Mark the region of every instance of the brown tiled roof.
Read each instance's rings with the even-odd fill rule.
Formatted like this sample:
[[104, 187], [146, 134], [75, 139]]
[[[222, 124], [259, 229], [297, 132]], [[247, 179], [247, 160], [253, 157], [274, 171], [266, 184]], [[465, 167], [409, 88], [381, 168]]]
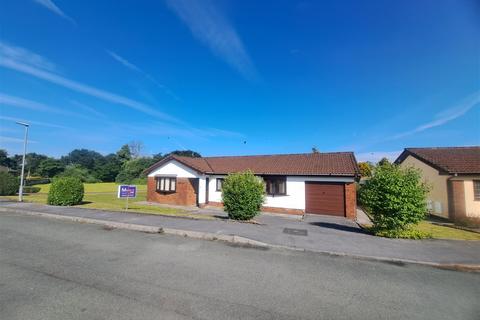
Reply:
[[249, 170], [253, 171], [255, 174], [290, 175], [314, 175], [323, 176], [327, 175], [342, 176], [357, 176], [359, 172], [356, 160], [352, 152], [338, 152], [334, 153], [319, 153], [297, 154], [266, 155], [248, 156], [235, 156], [194, 158], [175, 156], [166, 157], [145, 171], [150, 172], [164, 163], [173, 159], [178, 161], [202, 173], [215, 174], [225, 174]]
[[402, 163], [409, 154], [416, 158], [435, 168], [445, 174], [480, 174], [480, 146], [474, 146], [470, 147], [450, 147], [428, 148], [406, 148], [394, 163]]

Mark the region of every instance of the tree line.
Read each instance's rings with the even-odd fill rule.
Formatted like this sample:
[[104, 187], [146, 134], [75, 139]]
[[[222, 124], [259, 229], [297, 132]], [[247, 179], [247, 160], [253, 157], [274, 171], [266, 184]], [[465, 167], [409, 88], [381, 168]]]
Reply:
[[[158, 161], [172, 154], [191, 157], [201, 157], [200, 153], [190, 150], [176, 150], [166, 154], [159, 153], [151, 156], [145, 156], [141, 155], [142, 144], [138, 142], [132, 142], [122, 146], [116, 153], [112, 153], [105, 156], [96, 151], [85, 149], [76, 149], [65, 155], [59, 158], [55, 158], [36, 153], [30, 153], [26, 154], [25, 173], [27, 179], [37, 178], [50, 178], [66, 176], [72, 177], [76, 177], [87, 183], [102, 182], [133, 183], [141, 184], [146, 182], [146, 178], [143, 174], [144, 170]], [[9, 156], [6, 150], [0, 149], [0, 166], [6, 167], [10, 173], [17, 176], [20, 175], [22, 160], [22, 155], [17, 155]]]

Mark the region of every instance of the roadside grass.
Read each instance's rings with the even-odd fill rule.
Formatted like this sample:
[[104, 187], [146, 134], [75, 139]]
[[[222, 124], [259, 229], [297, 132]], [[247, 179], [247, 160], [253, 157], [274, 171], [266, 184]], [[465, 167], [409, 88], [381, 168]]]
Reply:
[[[91, 184], [84, 184], [85, 188], [85, 193], [83, 203], [74, 207], [124, 212], [125, 212], [126, 199], [121, 199], [117, 198], [117, 188], [118, 184], [112, 183], [95, 183]], [[142, 201], [146, 201], [146, 185], [137, 185], [137, 197], [129, 200], [128, 212], [180, 217], [211, 220], [216, 218], [211, 216], [202, 214], [196, 214], [180, 209], [149, 205], [139, 204], [137, 202]], [[48, 192], [50, 185], [36, 185], [43, 188], [39, 193], [28, 194], [23, 197], [26, 202], [46, 204], [47, 200]], [[6, 198], [12, 200], [18, 200], [17, 196], [6, 196], [0, 198]]]
[[480, 240], [480, 234], [471, 231], [458, 229], [452, 227], [442, 226], [434, 224], [429, 221], [422, 221], [414, 228], [419, 231], [424, 232], [431, 234], [432, 238], [441, 239], [469, 240]]
[[[428, 220], [424, 220], [417, 225], [412, 228], [412, 232], [418, 232], [428, 236], [427, 238], [439, 239], [454, 240], [480, 240], [480, 234], [471, 231], [453, 228], [454, 227], [443, 226], [432, 223], [432, 221]], [[363, 226], [363, 228], [369, 232], [371, 232], [371, 226]], [[372, 216], [364, 209], [364, 211], [372, 221]]]

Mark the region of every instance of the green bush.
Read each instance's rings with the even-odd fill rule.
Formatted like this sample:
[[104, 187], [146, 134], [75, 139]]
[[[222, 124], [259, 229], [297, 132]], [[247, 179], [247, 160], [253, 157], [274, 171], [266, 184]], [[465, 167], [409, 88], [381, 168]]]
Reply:
[[48, 194], [47, 203], [51, 205], [65, 206], [69, 206], [79, 204], [82, 202], [84, 194], [84, 188], [83, 184], [80, 179], [72, 177], [55, 178], [52, 183]]
[[225, 210], [228, 214], [229, 218], [237, 220], [249, 220], [259, 213], [261, 207], [265, 199], [265, 193], [263, 181], [257, 177], [250, 171], [231, 174], [225, 178], [222, 189], [222, 198]]
[[52, 181], [48, 178], [36, 177], [27, 177], [25, 181], [25, 185], [28, 186], [43, 184], [48, 184]]
[[374, 171], [374, 175], [359, 189], [359, 198], [360, 202], [373, 218], [374, 230], [379, 234], [392, 235], [401, 234], [425, 218], [427, 213], [426, 198], [429, 189], [427, 185], [422, 182], [420, 172], [413, 168], [407, 168], [403, 169], [395, 165], [388, 164], [378, 165]]
[[40, 187], [32, 186], [24, 186], [23, 191], [25, 193], [38, 193], [41, 189]]
[[0, 172], [0, 194], [1, 196], [10, 195], [15, 195], [19, 188], [19, 179], [10, 174], [6, 172]]

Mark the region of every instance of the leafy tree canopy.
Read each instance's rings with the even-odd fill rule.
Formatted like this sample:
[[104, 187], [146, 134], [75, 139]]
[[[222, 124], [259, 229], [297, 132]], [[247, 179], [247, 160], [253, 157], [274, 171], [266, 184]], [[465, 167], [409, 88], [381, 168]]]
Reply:
[[51, 178], [64, 171], [65, 167], [61, 161], [50, 158], [47, 158], [40, 163], [38, 168], [38, 172], [41, 176]]
[[190, 150], [175, 150], [166, 155], [166, 156], [171, 155], [176, 155], [180, 156], [196, 158], [201, 157], [200, 153]]
[[76, 164], [88, 169], [93, 169], [97, 162], [102, 160], [103, 156], [99, 153], [95, 151], [91, 150], [83, 149], [76, 149], [71, 151], [68, 155], [61, 158], [62, 162], [65, 164]]

